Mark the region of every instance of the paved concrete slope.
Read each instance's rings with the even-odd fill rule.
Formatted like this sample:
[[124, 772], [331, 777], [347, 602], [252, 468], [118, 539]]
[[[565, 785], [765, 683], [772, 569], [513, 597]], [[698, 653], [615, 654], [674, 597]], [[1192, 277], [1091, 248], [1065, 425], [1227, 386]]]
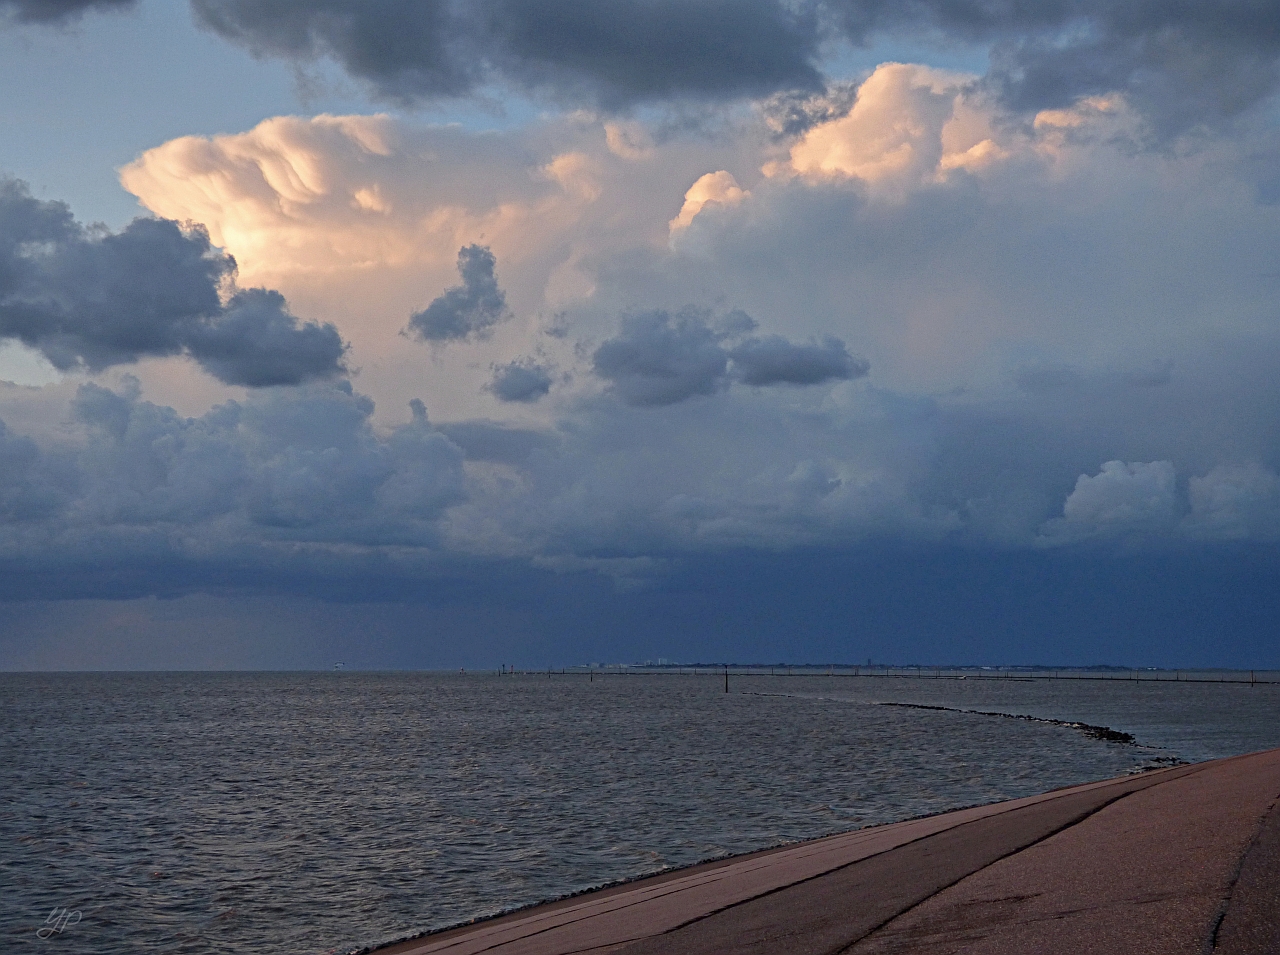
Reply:
[[1074, 826], [977, 872], [865, 937], [847, 950], [853, 955], [964, 952], [968, 955], [1021, 955], [1027, 953], [1198, 955], [1208, 947], [1217, 922], [1230, 908], [1231, 894], [1241, 863], [1280, 793], [1280, 753], [1217, 764], [1119, 799]]
[[629, 955], [697, 955], [701, 953], [995, 953], [1185, 952], [1274, 953], [1280, 854], [1280, 817], [1272, 810], [1280, 794], [1279, 750], [1080, 786], [1019, 800], [846, 834], [676, 872], [389, 947], [382, 955], [560, 955], [613, 952]]

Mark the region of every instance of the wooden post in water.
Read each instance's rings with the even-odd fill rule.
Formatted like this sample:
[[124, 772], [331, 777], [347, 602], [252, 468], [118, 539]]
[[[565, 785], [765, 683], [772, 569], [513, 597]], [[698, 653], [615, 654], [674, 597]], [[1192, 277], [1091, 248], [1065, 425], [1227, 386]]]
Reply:
[[729, 685], [727, 664], [724, 670], [724, 691], [727, 695], [729, 692]]

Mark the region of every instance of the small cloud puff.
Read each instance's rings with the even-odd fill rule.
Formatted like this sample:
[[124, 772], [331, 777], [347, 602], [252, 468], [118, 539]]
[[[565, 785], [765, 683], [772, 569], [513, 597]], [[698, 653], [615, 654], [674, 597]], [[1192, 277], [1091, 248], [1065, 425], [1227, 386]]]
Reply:
[[654, 142], [646, 128], [637, 122], [615, 122], [604, 123], [607, 147], [611, 153], [621, 158], [633, 160], [650, 158], [654, 152]]
[[471, 245], [459, 249], [457, 269], [463, 281], [462, 285], [451, 287], [430, 303], [426, 309], [411, 316], [406, 330], [429, 342], [437, 343], [487, 337], [494, 326], [509, 316], [504, 293], [498, 284], [495, 272], [496, 258], [487, 246]]
[[659, 406], [677, 403], [695, 395], [710, 395], [725, 386], [728, 357], [720, 344], [719, 337], [708, 327], [705, 316], [687, 308], [674, 316], [660, 310], [624, 317], [620, 335], [601, 344], [593, 356], [593, 369], [626, 403], [639, 406]]
[[537, 401], [548, 393], [553, 383], [549, 368], [527, 357], [502, 365], [494, 366], [492, 379], [486, 389], [501, 401], [531, 403]]
[[661, 310], [624, 317], [620, 335], [601, 344], [593, 358], [594, 370], [625, 403], [640, 406], [670, 405], [698, 395], [712, 395], [736, 380], [751, 386], [811, 385], [866, 376], [870, 363], [850, 355], [843, 341], [829, 336], [819, 343], [796, 344], [776, 335], [756, 337], [746, 334], [756, 328], [755, 321], [738, 310], [713, 326], [707, 315], [689, 307], [673, 315]]
[[735, 373], [744, 384], [761, 387], [777, 384], [812, 385], [831, 380], [843, 380], [865, 376], [869, 373], [870, 366], [868, 361], [850, 355], [843, 341], [828, 335], [819, 343], [796, 344], [776, 335], [747, 339], [730, 351]]

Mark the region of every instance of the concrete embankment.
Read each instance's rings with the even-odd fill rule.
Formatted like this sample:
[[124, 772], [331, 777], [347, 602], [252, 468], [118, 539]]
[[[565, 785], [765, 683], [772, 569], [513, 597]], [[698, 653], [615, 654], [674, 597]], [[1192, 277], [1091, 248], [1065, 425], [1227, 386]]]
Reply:
[[559, 955], [612, 952], [630, 955], [717, 955], [736, 953], [971, 955], [1143, 955], [1203, 955], [1278, 955], [1280, 949], [1280, 749], [1073, 787], [1032, 797], [844, 834], [668, 873], [379, 949], [378, 955]]

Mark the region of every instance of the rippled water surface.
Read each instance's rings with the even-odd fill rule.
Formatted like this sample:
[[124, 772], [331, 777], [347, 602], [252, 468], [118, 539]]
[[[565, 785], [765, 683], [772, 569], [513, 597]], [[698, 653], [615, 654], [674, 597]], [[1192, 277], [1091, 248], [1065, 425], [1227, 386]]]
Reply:
[[[5, 951], [207, 953], [344, 952], [611, 881], [715, 856], [1111, 776], [1170, 758], [1200, 759], [1280, 745], [1280, 687], [856, 679], [824, 677], [737, 677], [727, 696], [720, 677], [681, 675], [607, 677], [333, 673], [309, 674], [0, 675], [0, 941]], [[1113, 726], [1136, 735], [1139, 746], [1100, 741], [1064, 725], [961, 713], [967, 708]], [[951, 709], [919, 709], [874, 705], [906, 701]], [[62, 909], [80, 919], [45, 920]]]

